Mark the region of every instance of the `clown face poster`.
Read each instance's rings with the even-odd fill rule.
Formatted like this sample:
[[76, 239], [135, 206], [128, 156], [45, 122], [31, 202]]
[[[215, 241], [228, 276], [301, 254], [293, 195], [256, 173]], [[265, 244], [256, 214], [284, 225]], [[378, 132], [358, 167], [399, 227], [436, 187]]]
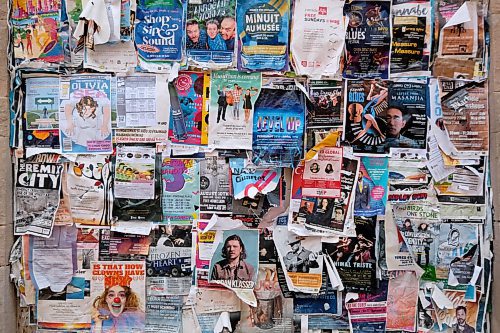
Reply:
[[92, 302], [91, 312], [92, 328], [92, 332], [125, 332], [136, 333], [143, 332], [145, 327], [145, 261], [114, 261], [112, 262], [102, 261], [91, 262], [91, 273], [90, 291]]

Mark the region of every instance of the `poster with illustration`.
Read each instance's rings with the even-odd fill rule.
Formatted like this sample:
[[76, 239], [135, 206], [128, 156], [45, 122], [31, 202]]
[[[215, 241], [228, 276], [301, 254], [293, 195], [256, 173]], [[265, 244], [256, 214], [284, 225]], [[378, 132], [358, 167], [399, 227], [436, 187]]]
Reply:
[[138, 0], [136, 15], [138, 21], [135, 27], [135, 43], [137, 47], [138, 56], [140, 61], [152, 63], [158, 63], [181, 60], [183, 52], [183, 34], [185, 22], [185, 17], [187, 1], [183, 0], [169, 0], [165, 1], [149, 0]]
[[14, 57], [16, 61], [35, 60], [39, 60], [52, 63], [64, 61], [63, 38], [59, 32], [59, 28], [61, 24], [60, 14], [62, 1], [58, 0], [53, 1], [13, 1], [10, 22], [12, 26], [12, 36]]
[[255, 110], [253, 120], [253, 138], [252, 147], [253, 155], [252, 162], [258, 166], [291, 167], [297, 166], [303, 154], [303, 138], [305, 118], [305, 97], [302, 92], [295, 84], [294, 80], [286, 80], [282, 80], [273, 82], [271, 81], [262, 88], [261, 93], [255, 104]]
[[288, 70], [288, 53], [290, 18], [290, 1], [286, 0], [277, 2], [266, 0], [238, 0], [236, 17], [239, 42], [238, 45], [238, 69], [253, 71], [283, 71]]
[[388, 158], [384, 157], [366, 157], [361, 157], [361, 163], [358, 174], [357, 181], [354, 185], [355, 189], [354, 204], [354, 215], [368, 217], [385, 214], [385, 209], [387, 200], [388, 192], [387, 186], [388, 182]]
[[385, 154], [385, 122], [384, 120], [389, 103], [388, 98], [388, 81], [362, 80], [350, 80], [346, 82], [345, 100], [345, 122], [343, 135], [345, 140], [350, 143], [353, 148], [354, 153]]
[[59, 125], [59, 77], [34, 77], [26, 79], [26, 98], [25, 102], [26, 112], [26, 126], [27, 130], [43, 130], [58, 129]]
[[187, 10], [186, 37], [186, 49], [188, 60], [199, 66], [207, 67], [213, 64], [226, 67], [232, 64], [236, 37], [236, 22], [235, 18], [236, 6], [236, 0], [202, 0], [189, 3]]
[[239, 158], [231, 158], [230, 161], [231, 174], [232, 188], [232, 192], [235, 199], [242, 199], [246, 197], [255, 198], [258, 193], [266, 194], [276, 189], [280, 180], [282, 174], [281, 169], [267, 168], [264, 169], [256, 167], [250, 163], [246, 163], [245, 159]]
[[67, 189], [69, 198], [71, 215], [74, 223], [85, 225], [109, 226], [111, 222], [113, 203], [112, 178], [112, 168], [110, 158], [106, 155], [79, 155], [74, 162], [69, 163], [67, 175]]
[[203, 110], [204, 74], [201, 72], [180, 72], [174, 84], [177, 94], [177, 96], [182, 114], [178, 114], [175, 112], [170, 112], [169, 131], [169, 139], [174, 143], [179, 143], [193, 145], [201, 145], [203, 134]]
[[74, 75], [60, 78], [60, 102], [59, 113], [60, 131], [61, 149], [63, 153], [81, 154], [88, 153], [112, 153], [111, 116], [111, 76], [107, 75]]
[[360, 1], [356, 0], [349, 3], [344, 6], [344, 14], [348, 19], [348, 24], [346, 32], [345, 48], [346, 50], [344, 61], [343, 77], [347, 79], [372, 78], [375, 79], [388, 79], [389, 69], [389, 60], [391, 44], [390, 21], [391, 1]]
[[93, 332], [110, 332], [113, 330], [119, 332], [143, 332], [145, 327], [145, 284], [146, 280], [145, 261], [96, 261], [91, 263], [91, 272], [90, 291], [92, 302], [91, 315]]
[[200, 201], [200, 189], [199, 164], [197, 160], [193, 159], [178, 159], [164, 158], [162, 162], [162, 176], [163, 194], [162, 198], [163, 218], [164, 222], [170, 224], [192, 224], [193, 220], [197, 218]]
[[218, 149], [234, 149], [235, 147], [248, 150], [252, 149], [252, 121], [254, 118], [254, 110], [261, 88], [261, 73], [249, 73], [234, 71], [213, 71], [211, 75], [209, 125], [209, 146]]

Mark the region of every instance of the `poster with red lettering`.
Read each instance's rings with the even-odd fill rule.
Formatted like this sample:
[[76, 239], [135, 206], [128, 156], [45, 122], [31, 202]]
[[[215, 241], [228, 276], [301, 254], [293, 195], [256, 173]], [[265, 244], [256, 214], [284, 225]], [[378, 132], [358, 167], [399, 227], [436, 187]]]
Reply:
[[90, 290], [92, 303], [91, 308], [92, 332], [143, 332], [145, 328], [145, 261], [98, 261], [91, 263], [91, 274]]

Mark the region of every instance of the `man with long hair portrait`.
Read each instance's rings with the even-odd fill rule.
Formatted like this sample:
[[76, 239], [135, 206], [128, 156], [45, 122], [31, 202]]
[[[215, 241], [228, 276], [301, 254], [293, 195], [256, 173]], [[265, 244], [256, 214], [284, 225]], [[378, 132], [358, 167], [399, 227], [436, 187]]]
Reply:
[[228, 280], [251, 281], [253, 280], [255, 270], [254, 267], [245, 260], [247, 256], [244, 243], [239, 235], [233, 234], [226, 238], [221, 255], [224, 259], [219, 261], [214, 265], [211, 276], [211, 280]]

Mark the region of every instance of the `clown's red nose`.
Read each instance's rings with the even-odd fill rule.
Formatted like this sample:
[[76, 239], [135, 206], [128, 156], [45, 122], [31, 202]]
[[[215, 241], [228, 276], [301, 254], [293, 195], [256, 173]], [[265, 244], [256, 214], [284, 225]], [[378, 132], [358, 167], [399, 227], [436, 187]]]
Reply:
[[121, 303], [121, 299], [119, 297], [115, 297], [113, 301], [116, 303]]

